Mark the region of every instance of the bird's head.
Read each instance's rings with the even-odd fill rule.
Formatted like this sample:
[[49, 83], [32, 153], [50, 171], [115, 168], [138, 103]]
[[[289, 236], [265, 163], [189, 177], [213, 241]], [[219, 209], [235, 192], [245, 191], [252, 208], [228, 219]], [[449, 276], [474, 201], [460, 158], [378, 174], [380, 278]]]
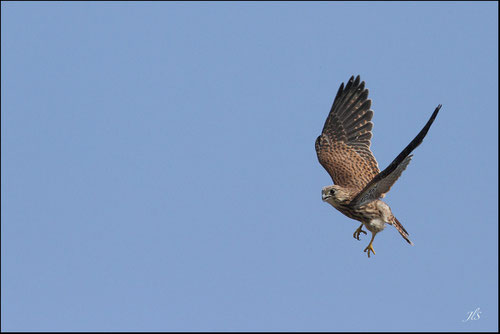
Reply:
[[333, 205], [336, 204], [342, 204], [350, 200], [350, 196], [349, 192], [348, 192], [340, 186], [336, 185], [329, 185], [331, 186], [327, 186], [322, 189], [322, 200], [329, 203]]

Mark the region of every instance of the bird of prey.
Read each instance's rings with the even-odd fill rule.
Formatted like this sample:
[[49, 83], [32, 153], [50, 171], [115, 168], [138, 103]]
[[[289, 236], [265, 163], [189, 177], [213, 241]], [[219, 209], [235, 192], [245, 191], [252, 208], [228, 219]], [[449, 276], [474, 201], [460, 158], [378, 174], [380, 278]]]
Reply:
[[370, 252], [374, 253], [373, 242], [376, 234], [384, 229], [386, 224], [393, 225], [407, 242], [412, 245], [408, 233], [392, 212], [389, 206], [381, 200], [407, 167], [412, 157], [411, 153], [423, 140], [441, 108], [439, 104], [424, 127], [410, 143], [391, 163], [387, 168], [380, 172], [377, 161], [370, 149], [373, 123], [371, 121], [373, 113], [365, 84], [358, 75], [355, 79], [353, 75], [346, 85], [342, 83], [337, 93], [321, 134], [316, 140], [315, 147], [320, 164], [324, 167], [335, 184], [322, 188], [322, 200], [327, 202], [348, 217], [360, 221], [361, 224], [352, 236], [359, 241], [360, 233], [367, 233], [362, 229], [363, 225], [372, 233], [371, 241], [364, 250], [370, 258]]

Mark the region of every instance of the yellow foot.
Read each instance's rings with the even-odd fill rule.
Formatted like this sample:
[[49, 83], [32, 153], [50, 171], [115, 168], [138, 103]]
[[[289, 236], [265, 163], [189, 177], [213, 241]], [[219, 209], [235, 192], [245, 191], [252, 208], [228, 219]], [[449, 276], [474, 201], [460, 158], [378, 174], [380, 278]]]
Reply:
[[376, 254], [373, 248], [372, 243], [371, 241], [370, 244], [365, 248], [364, 252], [367, 252], [369, 259], [370, 257], [370, 250], [374, 255]]
[[360, 238], [359, 238], [361, 233], [367, 234], [366, 232], [362, 230], [363, 224], [361, 224], [359, 228], [358, 226], [358, 229], [354, 232], [353, 237], [358, 240], [360, 240]]

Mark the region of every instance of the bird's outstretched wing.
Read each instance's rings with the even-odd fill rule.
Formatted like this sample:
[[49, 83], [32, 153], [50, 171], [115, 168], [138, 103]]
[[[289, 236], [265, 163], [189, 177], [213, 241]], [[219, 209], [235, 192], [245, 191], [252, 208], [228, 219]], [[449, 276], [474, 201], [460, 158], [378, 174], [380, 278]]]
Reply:
[[379, 172], [378, 164], [370, 149], [371, 132], [373, 125], [371, 121], [373, 114], [371, 108], [371, 101], [368, 97], [368, 89], [364, 88], [365, 82], [360, 82], [359, 74], [355, 79], [351, 77], [346, 86], [342, 83], [335, 98], [330, 112], [323, 127], [322, 134], [316, 139], [315, 146], [319, 162], [324, 167], [331, 177], [334, 183], [358, 191], [364, 188]]
[[349, 205], [353, 207], [358, 207], [364, 205], [381, 197], [390, 190], [390, 189], [410, 162], [412, 155], [409, 155], [413, 150], [421, 144], [428, 131], [436, 117], [442, 105], [439, 104], [424, 127], [418, 134], [397, 157], [393, 160], [389, 166], [373, 178], [354, 198]]

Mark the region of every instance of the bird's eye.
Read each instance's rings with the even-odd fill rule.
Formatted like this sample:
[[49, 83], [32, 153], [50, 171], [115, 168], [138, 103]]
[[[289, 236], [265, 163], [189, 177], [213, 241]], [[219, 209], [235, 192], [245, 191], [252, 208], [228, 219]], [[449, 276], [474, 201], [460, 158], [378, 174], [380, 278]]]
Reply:
[[330, 195], [334, 195], [334, 191], [332, 188], [330, 191]]

